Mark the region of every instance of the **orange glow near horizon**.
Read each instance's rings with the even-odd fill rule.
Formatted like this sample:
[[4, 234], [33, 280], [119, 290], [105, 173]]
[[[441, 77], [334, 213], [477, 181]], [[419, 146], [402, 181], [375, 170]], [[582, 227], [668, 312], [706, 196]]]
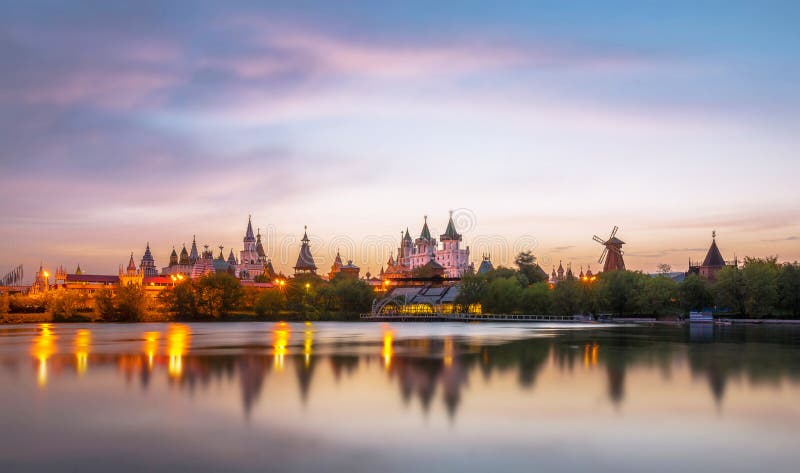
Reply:
[[169, 359], [168, 372], [170, 377], [177, 378], [181, 377], [183, 369], [182, 359], [190, 346], [191, 334], [191, 330], [187, 325], [179, 324], [174, 324], [170, 326], [168, 333], [168, 349]]
[[48, 323], [39, 324], [40, 334], [33, 339], [32, 354], [38, 361], [37, 378], [37, 382], [40, 388], [46, 387], [48, 375], [48, 360], [56, 351], [55, 341], [56, 337], [52, 329], [52, 325]]
[[91, 332], [85, 328], [77, 331], [75, 342], [76, 368], [79, 375], [83, 375], [88, 369], [88, 358], [91, 341]]

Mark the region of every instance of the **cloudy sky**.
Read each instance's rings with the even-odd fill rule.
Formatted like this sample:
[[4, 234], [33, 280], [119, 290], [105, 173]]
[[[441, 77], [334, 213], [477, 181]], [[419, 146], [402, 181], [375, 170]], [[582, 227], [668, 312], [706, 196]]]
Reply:
[[724, 257], [777, 254], [783, 259], [800, 259], [800, 3], [794, 1], [588, 2], [480, 1], [441, 2], [307, 1], [279, 2], [110, 2], [98, 1], [3, 1], [0, 14], [0, 274], [23, 262], [30, 276], [41, 260], [49, 267], [78, 264], [91, 273], [113, 273], [133, 250], [138, 261], [148, 240], [161, 267], [172, 249], [192, 240], [239, 251], [248, 214], [265, 235], [267, 250], [278, 268], [288, 270], [296, 257], [298, 240], [307, 224], [319, 266], [329, 265], [337, 248], [365, 269], [377, 272], [407, 225], [416, 237], [427, 214], [434, 233], [442, 233], [452, 209], [476, 258], [490, 251], [496, 263], [510, 263], [516, 250], [533, 249], [546, 267], [561, 260], [595, 267], [601, 249], [590, 238], [619, 225], [629, 267], [652, 272], [662, 262], [684, 271], [689, 258], [702, 258], [715, 228]]

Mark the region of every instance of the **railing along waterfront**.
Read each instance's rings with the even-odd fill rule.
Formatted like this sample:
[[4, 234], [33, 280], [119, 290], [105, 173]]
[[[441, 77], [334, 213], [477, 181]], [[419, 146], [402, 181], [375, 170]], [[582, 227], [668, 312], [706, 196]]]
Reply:
[[518, 321], [543, 322], [580, 322], [588, 320], [583, 316], [576, 315], [572, 316], [536, 315], [506, 314], [473, 314], [463, 313], [441, 314], [412, 314], [394, 313], [378, 314], [366, 313], [359, 316], [364, 320], [389, 320], [412, 321], [419, 320], [436, 321]]

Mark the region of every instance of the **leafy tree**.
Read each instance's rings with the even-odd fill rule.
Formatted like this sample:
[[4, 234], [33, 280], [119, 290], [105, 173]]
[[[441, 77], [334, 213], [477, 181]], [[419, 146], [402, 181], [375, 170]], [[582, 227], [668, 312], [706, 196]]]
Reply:
[[746, 314], [750, 317], [763, 317], [772, 315], [779, 301], [778, 286], [779, 268], [777, 264], [777, 257], [769, 257], [767, 258], [746, 258], [742, 270], [745, 288], [745, 297], [744, 302]]
[[746, 315], [745, 302], [745, 288], [744, 279], [740, 269], [732, 266], [726, 266], [717, 273], [716, 278], [716, 282], [713, 287], [715, 302], [717, 306], [730, 309], [736, 313], [744, 316]]
[[116, 320], [126, 322], [135, 322], [140, 320], [144, 317], [146, 305], [146, 294], [142, 287], [135, 285], [121, 286], [118, 290], [115, 298]]
[[80, 296], [71, 291], [60, 290], [49, 301], [48, 306], [48, 310], [51, 314], [54, 321], [66, 321], [71, 319], [76, 316], [81, 306]]
[[163, 291], [159, 296], [163, 305], [170, 311], [173, 312], [178, 320], [190, 320], [197, 316], [197, 304], [194, 285], [190, 279], [185, 279], [180, 283], [173, 287], [171, 291]]
[[492, 280], [488, 285], [486, 292], [481, 302], [485, 311], [491, 313], [510, 313], [514, 311], [518, 308], [522, 292], [522, 288], [519, 282], [515, 277], [510, 278], [500, 278]]
[[547, 280], [547, 275], [536, 262], [536, 258], [531, 251], [523, 251], [518, 254], [514, 260], [520, 274], [524, 275], [529, 284], [545, 281]]
[[671, 265], [664, 263], [662, 263], [657, 265], [657, 272], [662, 275], [666, 275], [670, 273], [672, 269]]
[[279, 289], [269, 289], [261, 292], [258, 297], [254, 306], [255, 312], [259, 317], [272, 316], [278, 315], [285, 305], [285, 296]]
[[254, 282], [259, 283], [266, 283], [270, 282], [269, 278], [266, 274], [262, 273], [263, 274], [256, 275], [253, 279]]
[[488, 284], [486, 278], [482, 276], [473, 274], [464, 275], [459, 284], [459, 292], [454, 303], [458, 306], [458, 312], [467, 312], [470, 305], [481, 303], [485, 296]]
[[506, 279], [515, 277], [518, 273], [514, 269], [501, 266], [494, 269], [483, 274], [482, 277], [486, 278], [490, 282], [496, 279]]
[[369, 310], [374, 296], [372, 288], [365, 282], [354, 278], [346, 277], [341, 277], [334, 280], [332, 284], [339, 309], [344, 312], [364, 312]]
[[643, 287], [639, 295], [638, 305], [642, 312], [654, 315], [662, 315], [671, 311], [676, 308], [678, 300], [678, 284], [670, 278], [665, 276], [643, 278]]
[[0, 316], [4, 316], [8, 314], [10, 310], [10, 298], [8, 294], [4, 292], [0, 294]]
[[95, 294], [94, 302], [97, 315], [104, 321], [114, 321], [116, 318], [116, 309], [114, 303], [113, 294], [109, 288], [103, 288]]
[[639, 308], [637, 298], [644, 286], [644, 280], [648, 277], [639, 272], [620, 270], [601, 273], [599, 278], [600, 284], [600, 294], [603, 301], [612, 312], [617, 315], [623, 315], [627, 313], [635, 313]]
[[714, 302], [714, 298], [709, 285], [706, 280], [695, 274], [687, 276], [679, 285], [678, 288], [679, 301], [683, 310], [688, 311], [698, 311], [708, 307], [712, 306]]
[[550, 314], [551, 308], [551, 290], [547, 282], [537, 282], [526, 287], [522, 292], [520, 304], [521, 308], [526, 314], [537, 315], [541, 315]]
[[796, 263], [786, 263], [781, 266], [778, 281], [778, 290], [781, 307], [789, 312], [795, 318], [800, 317], [800, 264]]
[[202, 316], [212, 318], [222, 318], [228, 315], [229, 312], [237, 307], [241, 298], [242, 290], [239, 280], [227, 273], [213, 273], [203, 276], [199, 281], [196, 288], [196, 300], [197, 312]]
[[564, 280], [555, 285], [551, 298], [552, 302], [552, 311], [553, 315], [568, 316], [574, 315], [580, 312], [581, 287], [579, 282], [575, 280]]

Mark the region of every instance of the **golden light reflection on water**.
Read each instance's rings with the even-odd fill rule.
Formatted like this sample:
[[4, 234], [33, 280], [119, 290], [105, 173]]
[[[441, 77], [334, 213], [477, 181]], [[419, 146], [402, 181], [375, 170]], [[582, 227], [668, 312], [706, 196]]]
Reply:
[[592, 367], [596, 366], [598, 362], [599, 346], [596, 341], [591, 344], [588, 343], [584, 345], [583, 361], [585, 367]]
[[384, 362], [384, 366], [387, 370], [390, 368], [393, 354], [393, 345], [394, 331], [384, 327], [383, 336], [383, 345], [382, 354]]
[[284, 322], [280, 322], [276, 324], [273, 333], [274, 340], [273, 344], [274, 364], [277, 370], [282, 371], [285, 364], [285, 357], [288, 353], [288, 344], [290, 337], [290, 326]]
[[304, 358], [305, 368], [309, 367], [310, 363], [311, 353], [312, 355], [313, 337], [314, 337], [313, 332], [311, 329], [311, 322], [306, 322], [306, 329], [304, 332]]
[[36, 358], [38, 363], [37, 370], [37, 383], [42, 388], [46, 386], [48, 377], [48, 360], [56, 351], [56, 347], [55, 343], [56, 337], [52, 329], [52, 325], [48, 323], [43, 323], [38, 325], [39, 333], [33, 340], [32, 355]]
[[444, 353], [443, 357], [444, 365], [447, 367], [451, 366], [453, 362], [454, 346], [452, 338], [448, 337], [444, 341]]
[[159, 341], [161, 333], [156, 331], [144, 332], [144, 352], [147, 358], [148, 370], [152, 371], [154, 364], [154, 360], [156, 355], [158, 351]]
[[86, 329], [81, 329], [76, 332], [75, 343], [76, 369], [79, 375], [83, 375], [88, 370], [88, 358], [91, 342], [91, 332]]
[[167, 336], [168, 344], [168, 354], [169, 358], [168, 371], [170, 377], [176, 378], [180, 378], [183, 372], [183, 358], [187, 351], [191, 340], [191, 330], [187, 325], [179, 324], [173, 324], [169, 327]]

